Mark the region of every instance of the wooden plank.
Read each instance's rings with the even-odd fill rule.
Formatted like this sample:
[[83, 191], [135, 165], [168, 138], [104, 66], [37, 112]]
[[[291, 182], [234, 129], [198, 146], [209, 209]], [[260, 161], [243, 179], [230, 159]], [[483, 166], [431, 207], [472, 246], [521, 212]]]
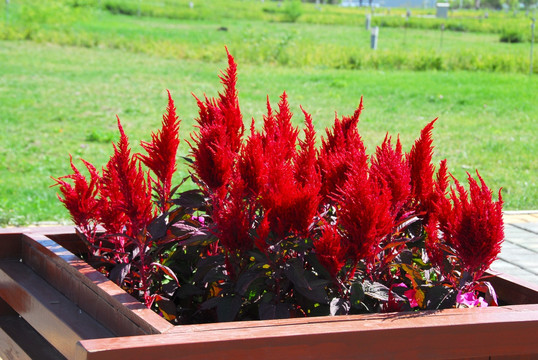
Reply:
[[75, 359], [100, 360], [113, 360], [118, 358], [147, 357], [163, 359], [173, 359], [180, 355], [182, 359], [216, 358], [233, 360], [254, 357], [258, 360], [281, 358], [318, 359], [348, 359], [439, 358], [492, 358], [498, 357], [524, 358], [538, 355], [538, 343], [535, 338], [538, 328], [538, 305], [477, 309], [450, 309], [437, 312], [388, 314], [383, 316], [376, 314], [369, 316], [347, 316], [342, 320], [333, 317], [329, 322], [319, 318], [318, 323], [276, 325], [272, 323], [262, 326], [256, 325], [234, 329], [230, 323], [227, 329], [201, 331], [190, 331], [187, 325], [184, 333], [171, 333], [151, 336], [80, 341]]
[[513, 305], [520, 304], [538, 304], [538, 285], [521, 280], [513, 276], [498, 273], [491, 271], [488, 274], [493, 276], [485, 279], [492, 284], [499, 298], [508, 303]]
[[76, 344], [79, 340], [111, 337], [113, 334], [38, 276], [26, 265], [17, 261], [0, 261], [0, 296], [38, 332], [67, 358], [73, 358]]
[[0, 234], [1, 238], [0, 243], [0, 259], [19, 259], [21, 256], [21, 234], [17, 233], [7, 233], [5, 234]]
[[17, 315], [0, 316], [0, 357], [4, 360], [24, 359], [55, 360], [59, 360], [66, 359], [59, 352], [38, 333], [22, 318]]
[[36, 233], [23, 234], [23, 240], [22, 260], [36, 272], [72, 301], [118, 336], [125, 336], [162, 333], [172, 329], [173, 325], [139, 302], [99, 272], [45, 235]]
[[17, 314], [0, 296], [0, 316], [7, 315], [15, 315]]

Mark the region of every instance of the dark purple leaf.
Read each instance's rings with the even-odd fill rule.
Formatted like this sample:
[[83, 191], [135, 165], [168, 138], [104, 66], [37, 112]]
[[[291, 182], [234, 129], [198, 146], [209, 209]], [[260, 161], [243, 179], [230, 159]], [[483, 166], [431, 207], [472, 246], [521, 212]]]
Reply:
[[206, 204], [206, 200], [202, 193], [198, 190], [190, 190], [184, 192], [180, 194], [178, 198], [173, 199], [173, 203], [180, 206], [187, 208], [199, 209], [204, 207]]
[[179, 287], [180, 285], [180, 284], [176, 275], [170, 268], [166, 266], [156, 262], [150, 264], [156, 267], [162, 271], [176, 282]]
[[330, 303], [330, 313], [332, 316], [341, 315], [346, 315], [350, 312], [351, 305], [350, 301], [345, 299], [339, 298], [333, 298]]
[[242, 305], [242, 301], [241, 297], [237, 296], [226, 296], [228, 297], [223, 297], [221, 301], [217, 305], [217, 316], [219, 322], [225, 322], [234, 321]]
[[131, 265], [130, 263], [121, 263], [123, 264], [118, 264], [111, 270], [109, 275], [109, 279], [114, 282], [120, 286], [127, 275], [130, 271]]
[[259, 306], [259, 316], [261, 320], [281, 319], [285, 319], [290, 317], [290, 308], [288, 304], [282, 303], [276, 303], [278, 304], [270, 303], [261, 303]]
[[167, 225], [166, 221], [167, 215], [164, 214], [156, 218], [150, 223], [148, 227], [148, 231], [153, 239], [155, 240], [161, 238], [165, 236], [167, 231]]

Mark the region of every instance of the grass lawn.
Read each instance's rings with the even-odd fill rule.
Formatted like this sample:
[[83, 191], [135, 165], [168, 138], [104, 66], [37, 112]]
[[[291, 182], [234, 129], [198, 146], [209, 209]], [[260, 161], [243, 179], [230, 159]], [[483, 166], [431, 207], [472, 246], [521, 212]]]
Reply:
[[[0, 172], [0, 225], [67, 220], [67, 214], [55, 197], [49, 176], [60, 176], [69, 173], [69, 152], [76, 158], [81, 157], [101, 167], [111, 154], [110, 142], [116, 139], [115, 114], [119, 115], [136, 151], [140, 140], [147, 140], [151, 131], [158, 127], [166, 104], [165, 89], [172, 91], [181, 118], [184, 138], [193, 130], [193, 120], [196, 116], [195, 102], [190, 94], [215, 96], [220, 87], [217, 75], [225, 66], [224, 62], [189, 60], [104, 48], [84, 48], [3, 40], [0, 44]], [[298, 68], [243, 62], [238, 55], [240, 101], [246, 122], [252, 117], [259, 123], [265, 108], [266, 94], [275, 104], [283, 89], [288, 92], [293, 112], [300, 114], [299, 104], [312, 113], [316, 128], [320, 133], [333, 122], [335, 111], [343, 115], [351, 114], [363, 94], [365, 107], [359, 127], [370, 153], [383, 140], [386, 131], [400, 135], [407, 151], [422, 127], [434, 118], [439, 117], [434, 133], [437, 160], [447, 157], [450, 171], [463, 181], [466, 173], [477, 168], [494, 192], [502, 186], [506, 209], [538, 209], [538, 189], [536, 181], [538, 166], [536, 138], [538, 125], [536, 121], [538, 82], [527, 75], [483, 72], [339, 70], [309, 67]], [[180, 150], [183, 156], [189, 152], [184, 140]], [[223, 47], [218, 58], [226, 59]], [[296, 116], [295, 121], [299, 125], [303, 118]]]
[[[531, 42], [522, 39], [530, 38], [530, 18], [521, 14], [514, 18], [501, 12], [492, 13], [490, 20], [481, 19], [482, 13], [475, 12], [453, 13], [449, 21], [468, 25], [475, 32], [449, 31], [440, 32], [441, 19], [427, 18], [417, 10], [407, 24], [400, 8], [389, 15], [383, 10], [373, 18], [383, 26], [380, 30], [377, 51], [370, 51], [370, 32], [364, 27], [365, 9], [346, 9], [336, 6], [326, 6], [319, 12], [312, 6], [304, 4], [304, 12], [295, 23], [280, 21], [282, 10], [277, 7], [275, 2], [214, 1], [197, 5], [191, 11], [187, 1], [147, 2], [111, 0], [103, 2], [102, 7], [115, 6], [126, 12], [136, 13], [138, 4], [142, 4], [142, 13], [155, 16], [138, 16], [116, 15], [98, 8], [96, 0], [91, 7], [48, 6], [38, 2], [25, 7], [23, 3], [37, 0], [17, 0], [11, 6], [11, 20], [0, 22], [0, 39], [13, 40], [29, 39], [36, 42], [119, 49], [171, 58], [214, 62], [221, 57], [223, 44], [228, 45], [241, 63], [262, 65], [273, 64], [297, 67], [312, 67], [342, 69], [405, 70], [474, 70], [529, 73]], [[499, 31], [510, 24], [518, 27], [514, 31], [522, 37], [521, 43], [501, 43]], [[538, 74], [538, 54], [534, 59], [534, 72]]]

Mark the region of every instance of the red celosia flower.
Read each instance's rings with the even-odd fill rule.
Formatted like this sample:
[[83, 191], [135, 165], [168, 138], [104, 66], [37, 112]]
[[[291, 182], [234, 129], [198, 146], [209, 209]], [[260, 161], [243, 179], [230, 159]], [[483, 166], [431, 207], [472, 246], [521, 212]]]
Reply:
[[269, 236], [271, 231], [270, 224], [268, 219], [267, 212], [257, 227], [256, 230], [255, 244], [257, 248], [266, 254], [268, 250], [269, 246]]
[[139, 154], [139, 158], [147, 167], [153, 171], [157, 178], [156, 185], [158, 195], [162, 204], [162, 210], [165, 211], [170, 207], [168, 203], [169, 199], [173, 175], [176, 170], [176, 156], [179, 143], [179, 129], [180, 121], [176, 115], [176, 109], [169, 91], [168, 92], [168, 102], [167, 113], [163, 115], [162, 128], [156, 133], [152, 133], [152, 142], [141, 142], [141, 146], [145, 149], [148, 154], [147, 156]]
[[352, 117], [343, 117], [341, 121], [336, 117], [332, 130], [326, 129], [327, 139], [322, 138], [322, 144], [319, 155], [319, 164], [322, 177], [322, 186], [321, 193], [325, 200], [330, 200], [344, 184], [348, 177], [350, 172], [350, 164], [355, 163], [361, 164], [363, 168], [367, 166], [367, 157], [364, 145], [358, 131], [357, 126], [360, 114], [363, 108], [361, 97], [361, 102]]
[[241, 177], [245, 182], [247, 189], [247, 194], [249, 197], [256, 198], [261, 195], [262, 190], [266, 182], [267, 174], [267, 166], [265, 160], [263, 136], [254, 129], [254, 121], [252, 121], [250, 137], [249, 136], [241, 150], [238, 161], [236, 165]]
[[410, 171], [403, 156], [401, 144], [398, 138], [395, 150], [391, 144], [391, 138], [387, 135], [382, 145], [377, 148], [375, 155], [371, 160], [370, 174], [377, 182], [381, 184], [385, 183], [390, 191], [392, 202], [392, 211], [393, 215], [399, 215], [400, 210], [407, 203], [411, 188], [410, 181]]
[[451, 191], [450, 198], [453, 206], [444, 202], [436, 207], [437, 216], [439, 223], [439, 229], [442, 233], [443, 241], [454, 249], [455, 253], [460, 261], [463, 269], [472, 275], [474, 280], [479, 279], [499, 254], [504, 237], [504, 228], [502, 214], [502, 197], [499, 189], [499, 199], [496, 203], [492, 199], [492, 193], [478, 173], [477, 174], [480, 181], [480, 185], [468, 174], [470, 188], [468, 194], [458, 181], [454, 179], [456, 188]]
[[316, 255], [319, 261], [327, 270], [333, 278], [336, 278], [337, 274], [345, 264], [346, 260], [346, 248], [336, 226], [326, 225], [322, 229], [322, 234], [320, 238], [314, 242], [314, 244]]
[[118, 126], [120, 133], [120, 139], [117, 145], [114, 143], [114, 153], [103, 172], [103, 188], [101, 192], [102, 197], [108, 201], [109, 205], [117, 211], [123, 212], [128, 220], [126, 226], [128, 235], [134, 237], [152, 221], [153, 217], [153, 205], [151, 195], [151, 184], [148, 176], [142, 169], [135, 156], [131, 156], [128, 139], [124, 132], [118, 117]]
[[435, 119], [427, 125], [426, 125], [407, 156], [407, 160], [409, 164], [411, 175], [411, 193], [413, 197], [413, 205], [417, 206], [419, 210], [428, 210], [430, 205], [430, 197], [433, 192], [433, 183], [434, 167], [432, 163], [433, 149], [432, 129], [434, 124], [437, 119]]
[[440, 162], [440, 164], [439, 169], [436, 176], [435, 187], [435, 191], [438, 196], [444, 198], [446, 194], [449, 184], [448, 177], [447, 160], [445, 159]]
[[284, 92], [281, 96], [278, 105], [278, 112], [273, 114], [268, 98], [267, 101], [267, 114], [264, 118], [264, 144], [266, 149], [270, 149], [273, 153], [270, 156], [275, 156], [284, 161], [289, 161], [296, 155], [296, 144], [299, 131], [298, 129], [293, 127], [291, 120], [293, 115], [290, 111], [286, 93]]
[[219, 188], [228, 184], [231, 178], [234, 164], [237, 154], [232, 151], [225, 135], [226, 131], [226, 125], [217, 123], [200, 128], [198, 133], [193, 137], [195, 143], [195, 147], [191, 147], [194, 159], [193, 167], [197, 176], [211, 191], [215, 191]]
[[217, 104], [226, 124], [228, 136], [230, 140], [231, 149], [234, 153], [238, 153], [242, 140], [241, 140], [244, 130], [244, 126], [238, 100], [237, 86], [237, 66], [233, 57], [226, 48], [228, 59], [228, 68], [220, 77], [221, 81], [224, 86], [225, 90], [224, 94], [219, 94], [219, 101]]
[[230, 252], [243, 252], [252, 249], [253, 245], [253, 240], [250, 234], [254, 211], [255, 204], [245, 201], [245, 192], [246, 188], [245, 184], [240, 177], [235, 176], [233, 182], [231, 182], [228, 191], [222, 188], [215, 192], [211, 195], [213, 207], [212, 218], [216, 226], [216, 232], [222, 246]]
[[[82, 160], [90, 174], [90, 183], [80, 172], [75, 166], [71, 156], [70, 161], [71, 167], [74, 173], [70, 175], [63, 176], [58, 179], [52, 179], [56, 181], [55, 185], [59, 185], [63, 198], [58, 194], [59, 199], [69, 211], [74, 222], [85, 234], [90, 242], [93, 238], [93, 231], [98, 218], [99, 208], [99, 202], [97, 198], [99, 190], [100, 182], [99, 184], [100, 177], [94, 166], [84, 160]], [[73, 181], [74, 187], [68, 182], [63, 179], [68, 179]]]
[[225, 73], [220, 77], [225, 89], [224, 93], [220, 94], [218, 99], [210, 99], [206, 97], [204, 102], [196, 98], [199, 108], [199, 115], [198, 121], [199, 132], [192, 137], [195, 144], [191, 147], [194, 160], [193, 167], [197, 176], [201, 180], [213, 191], [228, 183], [232, 175], [234, 162], [240, 149], [244, 127], [238, 102], [236, 86], [237, 78], [236, 65], [232, 56], [228, 52], [228, 67]]
[[313, 126], [311, 114], [309, 114], [301, 107], [305, 117], [305, 123], [306, 127], [304, 131], [305, 135], [305, 139], [303, 140], [299, 139], [299, 150], [296, 155], [294, 160], [296, 179], [301, 185], [311, 184], [317, 184], [321, 185], [321, 176], [319, 170], [316, 146], [316, 133]]
[[425, 242], [425, 248], [429, 259], [432, 264], [441, 270], [441, 273], [446, 276], [444, 266], [445, 255], [443, 249], [443, 243], [439, 236], [438, 223], [438, 219], [435, 212], [429, 214], [427, 223], [423, 226], [427, 235]]
[[268, 216], [273, 230], [275, 234], [281, 237], [285, 237], [290, 233], [305, 234], [308, 230], [317, 212], [319, 204], [319, 198], [318, 194], [319, 188], [314, 185], [301, 186], [293, 179], [293, 173], [286, 173], [285, 170], [272, 177], [271, 181], [260, 201], [266, 211], [270, 211]]
[[300, 152], [296, 151], [296, 146], [298, 130], [291, 125], [291, 115], [285, 92], [279, 103], [279, 112], [274, 116], [268, 103], [268, 113], [264, 123], [264, 133], [262, 134], [263, 152], [265, 167], [265, 175], [260, 202], [268, 215], [271, 226], [277, 236], [284, 237], [291, 233], [306, 234], [319, 205], [320, 176], [315, 165], [315, 151], [314, 147], [315, 135], [310, 117], [306, 116], [307, 127], [305, 140], [300, 143]]
[[381, 250], [380, 244], [391, 232], [396, 223], [391, 211], [391, 197], [385, 186], [378, 183], [366, 173], [360, 164], [352, 164], [350, 176], [335, 198], [340, 208], [338, 215], [340, 224], [344, 231], [344, 235], [349, 242], [349, 256], [356, 261], [363, 259], [365, 260], [368, 272], [373, 269], [376, 257]]

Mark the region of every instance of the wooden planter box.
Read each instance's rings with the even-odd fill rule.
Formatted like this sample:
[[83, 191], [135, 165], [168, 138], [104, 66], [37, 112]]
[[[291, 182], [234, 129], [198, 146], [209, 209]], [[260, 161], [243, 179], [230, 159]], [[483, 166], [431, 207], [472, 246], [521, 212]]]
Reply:
[[0, 355], [4, 360], [20, 358], [59, 359], [130, 359], [147, 358], [170, 359], [193, 359], [212, 358], [237, 360], [242, 358], [279, 359], [412, 358], [530, 359], [538, 357], [538, 286], [521, 282], [508, 276], [496, 275], [491, 280], [501, 300], [510, 305], [477, 309], [453, 309], [415, 313], [376, 314], [179, 326], [175, 327], [148, 309], [73, 254], [79, 252], [81, 244], [74, 233], [73, 227], [0, 229]]

